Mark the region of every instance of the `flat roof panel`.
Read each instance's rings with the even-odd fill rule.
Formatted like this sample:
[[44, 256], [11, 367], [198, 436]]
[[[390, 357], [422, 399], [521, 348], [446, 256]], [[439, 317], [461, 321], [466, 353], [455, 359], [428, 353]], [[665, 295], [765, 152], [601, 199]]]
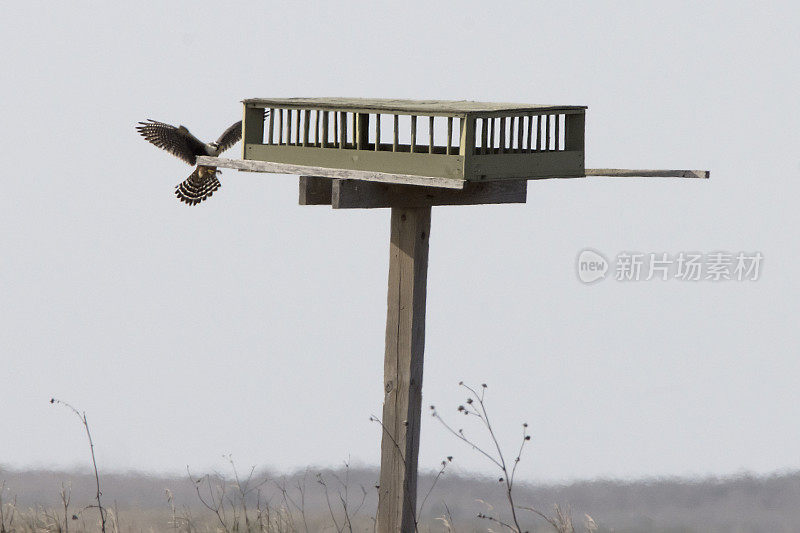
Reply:
[[312, 97], [308, 98], [257, 98], [245, 99], [242, 103], [267, 108], [296, 107], [301, 108], [321, 108], [345, 111], [359, 111], [407, 114], [441, 114], [464, 115], [470, 113], [516, 113], [573, 110], [584, 110], [588, 106], [552, 105], [509, 103], [483, 102], [470, 101], [387, 99], [331, 97]]

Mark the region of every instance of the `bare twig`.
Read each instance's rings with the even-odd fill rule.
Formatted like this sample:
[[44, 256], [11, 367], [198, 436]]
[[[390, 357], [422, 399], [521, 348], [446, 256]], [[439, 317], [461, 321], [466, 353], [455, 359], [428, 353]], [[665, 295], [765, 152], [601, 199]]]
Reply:
[[[216, 516], [221, 526], [226, 533], [231, 532], [226, 520], [224, 503], [225, 497], [225, 487], [224, 482], [217, 486], [216, 491], [212, 484], [210, 475], [207, 474], [199, 478], [194, 478], [191, 474], [187, 465], [187, 474], [189, 478], [193, 483], [198, 497], [202, 504]], [[203, 481], [206, 481], [208, 492], [208, 500], [204, 498], [201, 492]]]
[[64, 516], [64, 533], [68, 533], [69, 529], [69, 507], [71, 499], [71, 484], [69, 483], [65, 486], [62, 481], [60, 494]]
[[330, 516], [334, 524], [334, 526], [337, 532], [340, 533], [344, 530], [344, 525], [340, 526], [336, 518], [332, 505], [330, 501], [330, 497], [327, 483], [321, 473], [317, 473], [317, 481], [323, 488], [326, 501]]
[[514, 481], [517, 467], [521, 459], [524, 448], [530, 437], [527, 431], [527, 423], [522, 424], [523, 429], [520, 446], [512, 467], [509, 467], [497, 438], [486, 408], [485, 400], [486, 384], [482, 384], [480, 393], [474, 388], [459, 381], [459, 385], [469, 392], [465, 405], [458, 405], [458, 412], [478, 418], [486, 429], [495, 449], [494, 453], [484, 449], [472, 440], [465, 434], [463, 429], [456, 430], [442, 419], [435, 407], [431, 405], [432, 416], [436, 419], [452, 434], [491, 461], [501, 472], [498, 482], [505, 484], [505, 491], [512, 519], [510, 524], [492, 516], [481, 513], [477, 517], [492, 521], [517, 533], [523, 532], [517, 516], [513, 492]]
[[430, 495], [434, 489], [438, 481], [444, 473], [449, 463], [452, 462], [453, 456], [448, 456], [445, 460], [441, 461], [441, 467], [437, 473], [429, 489], [423, 499], [419, 507], [418, 512], [418, 516], [422, 517], [422, 512], [427, 501]]
[[105, 509], [102, 505], [101, 500], [101, 494], [99, 475], [95, 457], [94, 446], [85, 412], [80, 412], [74, 407], [68, 403], [51, 397], [50, 403], [63, 405], [75, 413], [81, 421], [85, 429], [90, 447], [93, 468], [96, 484], [96, 497], [97, 505], [96, 507], [99, 511], [101, 519], [101, 529], [102, 533], [106, 533], [106, 514]]

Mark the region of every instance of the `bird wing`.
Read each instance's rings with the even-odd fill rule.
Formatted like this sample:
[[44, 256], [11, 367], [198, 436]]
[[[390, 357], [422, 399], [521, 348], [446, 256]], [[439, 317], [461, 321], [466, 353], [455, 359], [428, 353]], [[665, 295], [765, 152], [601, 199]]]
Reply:
[[183, 160], [191, 165], [195, 164], [197, 155], [205, 154], [205, 144], [195, 137], [183, 126], [177, 127], [150, 119], [146, 122], [139, 122], [136, 128], [139, 133], [148, 141], [156, 146], [169, 152]]
[[220, 149], [220, 153], [226, 150], [238, 142], [242, 137], [242, 121], [238, 121], [226, 129], [220, 136], [217, 141]]

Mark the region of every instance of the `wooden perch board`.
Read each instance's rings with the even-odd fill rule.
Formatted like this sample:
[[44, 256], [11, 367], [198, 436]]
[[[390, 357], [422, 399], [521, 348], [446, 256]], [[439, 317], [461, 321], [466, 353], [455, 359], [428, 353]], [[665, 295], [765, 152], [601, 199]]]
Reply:
[[[369, 182], [407, 186], [419, 186], [421, 190], [432, 191], [436, 190], [447, 191], [469, 190], [471, 194], [457, 199], [459, 195], [435, 194], [436, 203], [416, 203], [402, 206], [491, 204], [504, 203], [520, 203], [518, 194], [525, 191], [519, 184], [524, 183], [526, 179], [508, 180], [511, 185], [501, 186], [502, 181], [469, 182], [447, 178], [320, 167], [251, 160], [241, 160], [203, 156], [197, 156], [197, 164], [255, 172], [274, 173], [363, 182]], [[648, 170], [626, 169], [585, 169], [585, 177], [671, 177], [709, 179], [710, 170]], [[402, 204], [376, 205], [389, 202], [389, 194], [393, 194], [396, 199], [398, 191], [412, 191], [409, 198], [420, 198], [413, 187], [409, 189], [398, 188], [368, 189], [373, 199], [368, 202], [375, 205], [364, 205], [364, 207], [389, 207]], [[345, 194], [348, 199], [335, 208], [355, 207], [346, 204], [354, 193], [349, 187]], [[301, 198], [301, 205], [319, 205], [318, 201], [305, 201]], [[378, 193], [385, 199], [380, 202], [376, 200]], [[550, 179], [537, 177], [527, 179]], [[330, 201], [326, 201], [324, 205], [330, 205]], [[568, 176], [571, 178], [583, 176]], [[479, 185], [487, 187], [473, 187]]]
[[404, 174], [395, 174], [379, 172], [329, 168], [252, 160], [238, 160], [205, 156], [197, 156], [197, 164], [202, 165], [236, 169], [243, 171], [316, 176], [331, 178], [354, 179], [368, 181], [414, 185], [452, 189], [463, 189], [465, 181], [450, 178], [432, 177]]
[[643, 170], [621, 169], [590, 169], [586, 168], [584, 174], [588, 177], [592, 176], [613, 177], [669, 177], [692, 178], [706, 179], [710, 178], [710, 171], [702, 170]]

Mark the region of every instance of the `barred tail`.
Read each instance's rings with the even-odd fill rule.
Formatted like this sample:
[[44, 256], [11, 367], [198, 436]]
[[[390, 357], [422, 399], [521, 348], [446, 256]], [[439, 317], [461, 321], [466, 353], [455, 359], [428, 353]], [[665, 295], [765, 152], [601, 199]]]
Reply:
[[205, 166], [199, 165], [195, 170], [187, 179], [176, 186], [175, 193], [179, 200], [190, 205], [195, 205], [212, 196], [215, 191], [221, 187], [221, 183], [215, 175], [219, 172], [216, 167]]

